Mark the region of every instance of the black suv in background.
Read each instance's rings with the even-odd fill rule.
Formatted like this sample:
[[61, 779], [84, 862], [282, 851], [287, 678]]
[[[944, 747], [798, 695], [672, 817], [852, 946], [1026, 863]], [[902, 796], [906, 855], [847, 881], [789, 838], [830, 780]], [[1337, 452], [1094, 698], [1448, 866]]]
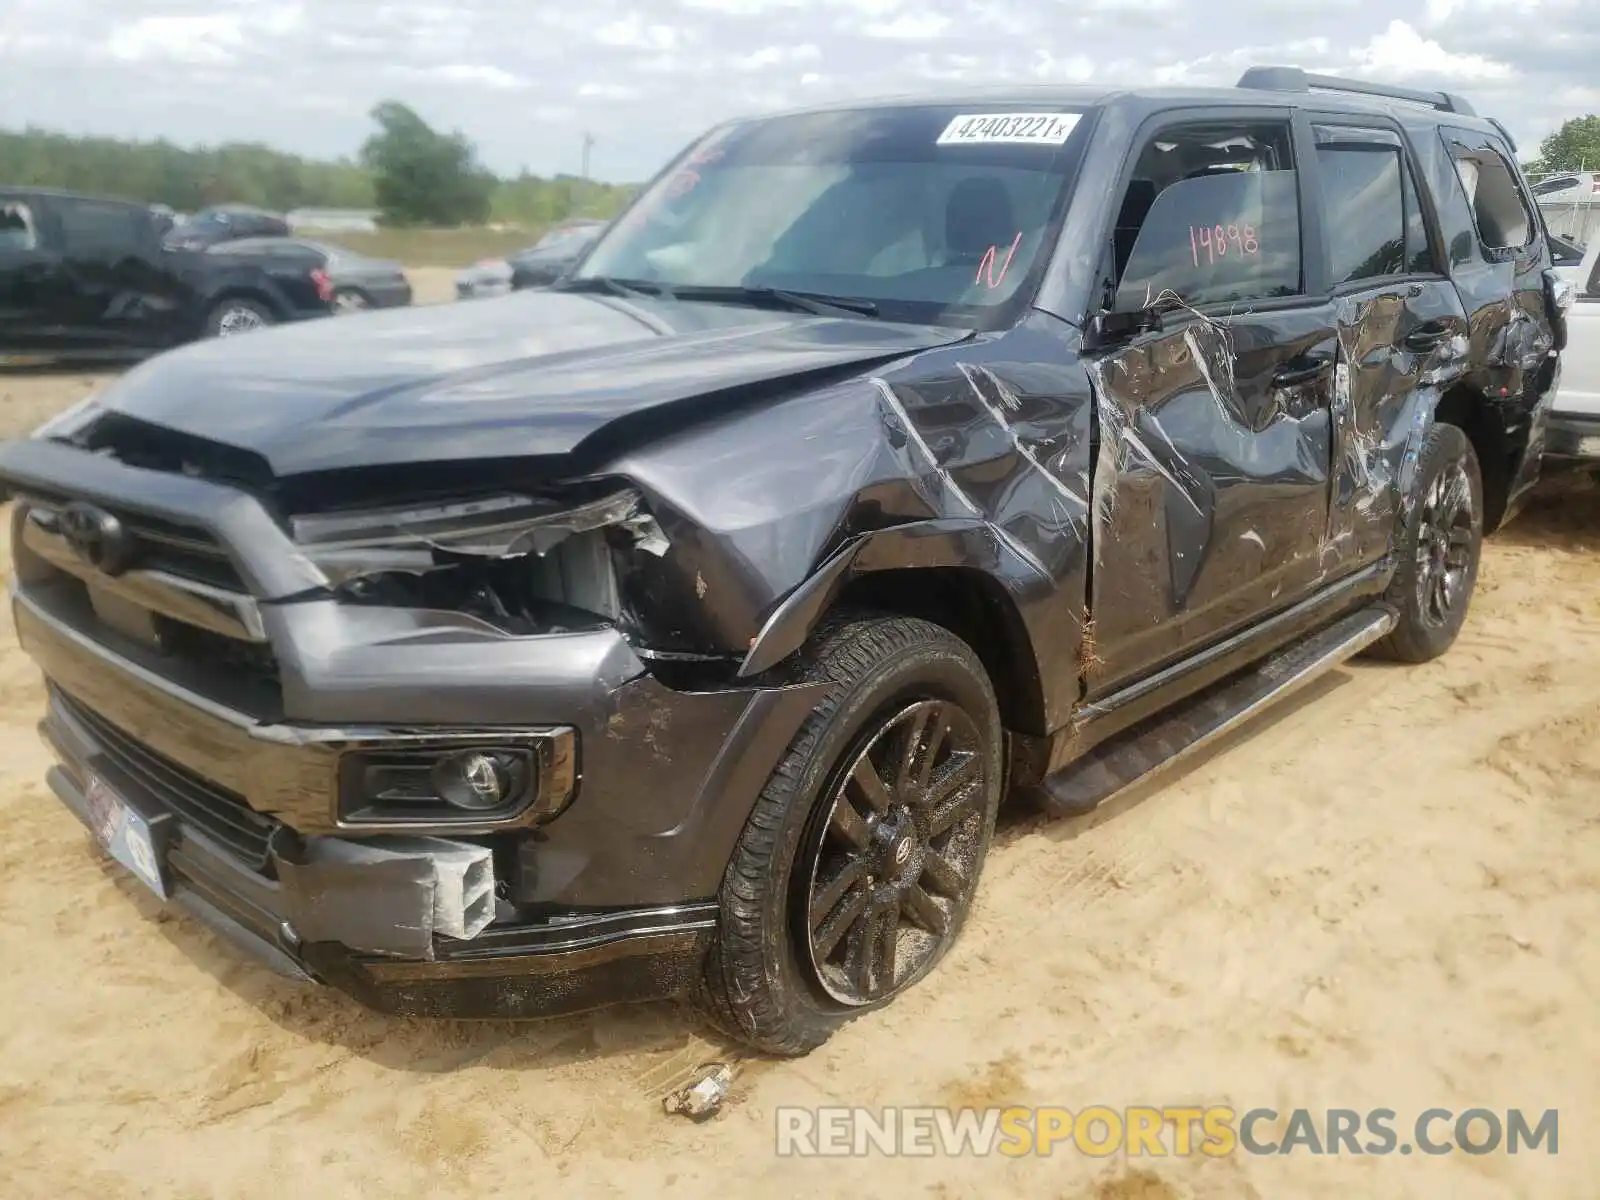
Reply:
[[327, 315], [333, 310], [333, 286], [325, 272], [303, 262], [232, 260], [163, 244], [170, 218], [146, 205], [118, 199], [39, 189], [0, 188], [0, 358], [133, 358], [206, 336], [228, 336], [280, 323]]
[[227, 241], [245, 238], [286, 237], [292, 233], [289, 223], [283, 216], [245, 205], [221, 205], [201, 209], [181, 224], [172, 227], [166, 235], [167, 244], [175, 248], [201, 249]]
[[276, 966], [405, 1014], [527, 1016], [689, 992], [734, 1036], [771, 1053], [802, 1053], [927, 976], [967, 921], [1003, 795], [1082, 813], [1360, 651], [1416, 663], [1447, 653], [1468, 615], [1484, 531], [1505, 522], [1535, 480], [1571, 302], [1505, 132], [1456, 97], [1258, 68], [1232, 90], [1042, 88], [845, 105], [727, 123], [687, 148], [559, 283], [489, 304], [401, 310], [181, 350], [144, 365], [28, 439], [0, 446], [0, 479], [14, 491], [15, 628], [48, 679], [53, 790], [136, 876]]

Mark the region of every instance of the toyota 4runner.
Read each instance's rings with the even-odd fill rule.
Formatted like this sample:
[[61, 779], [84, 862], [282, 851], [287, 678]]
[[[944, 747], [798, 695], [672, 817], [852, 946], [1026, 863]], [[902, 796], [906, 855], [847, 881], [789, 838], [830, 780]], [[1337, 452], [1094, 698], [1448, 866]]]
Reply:
[[764, 1051], [798, 1055], [926, 977], [967, 920], [1003, 794], [1074, 814], [1162, 768], [1310, 678], [1366, 649], [1408, 663], [1443, 655], [1466, 620], [1483, 534], [1508, 519], [1534, 481], [1570, 303], [1506, 132], [1456, 98], [1264, 67], [1219, 90], [1042, 89], [848, 105], [725, 124], [685, 149], [553, 289], [197, 344], [150, 361], [26, 439], [0, 446], [0, 476], [13, 494], [15, 627], [47, 678], [53, 791], [136, 876], [280, 970], [401, 1014], [522, 1017], [688, 993], [735, 1036]]

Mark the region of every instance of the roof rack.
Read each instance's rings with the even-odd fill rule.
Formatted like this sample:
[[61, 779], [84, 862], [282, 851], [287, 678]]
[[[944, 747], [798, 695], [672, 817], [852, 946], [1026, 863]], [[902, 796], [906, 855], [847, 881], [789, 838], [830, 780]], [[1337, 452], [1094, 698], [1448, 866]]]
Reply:
[[1464, 98], [1453, 93], [1418, 90], [1329, 75], [1313, 74], [1296, 67], [1256, 66], [1245, 71], [1237, 86], [1244, 89], [1286, 92], [1333, 91], [1387, 98], [1425, 105], [1443, 111], [1470, 117], [1477, 114]]

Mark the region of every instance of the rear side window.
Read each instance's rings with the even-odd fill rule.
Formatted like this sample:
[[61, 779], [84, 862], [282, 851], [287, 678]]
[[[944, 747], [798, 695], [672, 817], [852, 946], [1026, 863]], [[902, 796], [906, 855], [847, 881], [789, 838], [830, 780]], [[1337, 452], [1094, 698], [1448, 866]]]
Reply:
[[1118, 280], [1116, 307], [1121, 311], [1135, 311], [1168, 292], [1191, 305], [1232, 303], [1297, 295], [1302, 289], [1298, 179], [1287, 125], [1238, 124], [1177, 127], [1161, 131], [1141, 152], [1121, 204], [1114, 240]]
[[1457, 143], [1451, 146], [1457, 174], [1474, 215], [1480, 239], [1485, 248], [1492, 251], [1521, 249], [1532, 241], [1537, 226], [1524, 200], [1514, 172], [1504, 157], [1489, 147], [1470, 149]]
[[0, 250], [29, 251], [38, 248], [37, 224], [30, 209], [26, 204], [15, 201], [0, 201]]
[[1402, 165], [1398, 148], [1363, 145], [1324, 145], [1317, 148], [1320, 184], [1323, 197], [1330, 256], [1331, 281], [1336, 285], [1406, 272], [1406, 219], [1402, 180]]
[[59, 203], [59, 218], [63, 241], [68, 253], [76, 255], [96, 255], [125, 253], [138, 247], [147, 228], [147, 220], [144, 210], [128, 206], [80, 200], [64, 200]]

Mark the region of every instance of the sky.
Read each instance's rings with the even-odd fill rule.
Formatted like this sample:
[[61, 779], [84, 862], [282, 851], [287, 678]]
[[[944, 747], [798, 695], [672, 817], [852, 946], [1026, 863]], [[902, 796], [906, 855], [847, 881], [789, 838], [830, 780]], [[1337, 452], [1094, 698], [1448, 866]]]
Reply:
[[1465, 93], [1479, 111], [1501, 117], [1528, 153], [1566, 118], [1600, 110], [1600, 2], [1591, 0], [897, 0], [348, 0], [0, 0], [0, 124], [203, 145], [242, 139], [328, 159], [354, 153], [371, 130], [368, 112], [379, 99], [401, 99], [439, 128], [466, 132], [491, 170], [578, 173], [585, 132], [592, 134], [591, 174], [614, 182], [645, 179], [702, 129], [731, 116], [845, 98], [1007, 83], [1230, 84], [1251, 64], [1290, 65]]

